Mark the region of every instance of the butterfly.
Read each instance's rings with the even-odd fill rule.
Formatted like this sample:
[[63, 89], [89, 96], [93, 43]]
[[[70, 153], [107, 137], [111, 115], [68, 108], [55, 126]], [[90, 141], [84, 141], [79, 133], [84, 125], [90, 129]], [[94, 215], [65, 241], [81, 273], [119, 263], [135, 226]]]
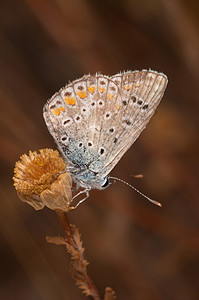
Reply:
[[48, 130], [53, 137], [63, 157], [67, 164], [67, 169], [73, 180], [77, 183], [77, 187], [81, 187], [86, 194], [84, 200], [88, 197], [90, 189], [103, 189], [110, 185], [109, 174], [114, 167], [139, 136], [151, 118], [162, 98], [168, 82], [167, 76], [162, 73], [150, 70], [143, 70], [141, 71], [130, 71], [117, 74], [113, 76], [106, 76], [98, 73], [94, 76], [86, 75], [79, 79], [73, 81], [64, 87], [49, 100], [45, 105], [43, 110], [43, 114]]

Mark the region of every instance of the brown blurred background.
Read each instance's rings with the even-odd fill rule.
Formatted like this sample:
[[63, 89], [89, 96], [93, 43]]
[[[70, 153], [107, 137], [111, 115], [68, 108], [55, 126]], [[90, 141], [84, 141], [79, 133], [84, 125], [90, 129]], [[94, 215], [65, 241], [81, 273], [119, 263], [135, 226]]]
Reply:
[[[77, 288], [69, 272], [69, 257], [62, 246], [57, 246], [46, 243], [45, 236], [63, 234], [55, 213], [47, 209], [38, 212], [19, 200], [14, 189], [12, 180], [14, 164], [22, 153], [47, 147], [56, 148], [42, 117], [42, 109], [47, 99], [68, 82], [89, 73], [94, 74], [97, 70], [110, 76], [120, 71], [151, 68], [166, 73], [170, 81], [164, 97], [155, 115], [141, 136], [122, 159], [112, 173], [132, 184], [146, 194], [162, 203], [164, 208], [156, 207], [127, 187], [119, 183], [113, 185], [104, 191], [92, 191], [89, 199], [75, 211], [69, 213], [70, 222], [79, 226], [86, 251], [86, 258], [90, 262], [89, 271], [102, 296], [106, 286], [111, 286], [116, 291], [118, 299], [152, 300], [157, 299], [192, 300], [199, 299], [199, 230], [198, 161], [199, 57], [199, 2], [195, 0], [115, 0], [70, 0], [32, 0], [12, 1], [0, 0], [0, 86], [1, 112], [0, 119], [1, 145], [0, 224], [1, 262], [0, 299], [76, 300], [85, 298]], [[136, 179], [131, 175], [143, 173], [144, 179]]]

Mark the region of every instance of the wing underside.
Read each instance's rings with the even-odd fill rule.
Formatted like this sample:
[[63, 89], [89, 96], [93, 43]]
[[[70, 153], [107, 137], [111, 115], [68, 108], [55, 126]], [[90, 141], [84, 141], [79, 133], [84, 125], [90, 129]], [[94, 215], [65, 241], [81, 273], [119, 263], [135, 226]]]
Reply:
[[167, 78], [164, 74], [151, 71], [143, 70], [123, 73], [110, 77], [99, 74], [95, 76], [85, 76], [78, 80], [74, 81], [61, 90], [50, 99], [44, 107], [44, 118], [48, 128], [65, 158], [74, 165], [81, 169], [87, 167], [92, 171], [99, 174], [99, 177], [104, 178], [114, 167], [120, 159], [138, 137], [145, 127], [155, 111], [164, 93], [167, 83]]

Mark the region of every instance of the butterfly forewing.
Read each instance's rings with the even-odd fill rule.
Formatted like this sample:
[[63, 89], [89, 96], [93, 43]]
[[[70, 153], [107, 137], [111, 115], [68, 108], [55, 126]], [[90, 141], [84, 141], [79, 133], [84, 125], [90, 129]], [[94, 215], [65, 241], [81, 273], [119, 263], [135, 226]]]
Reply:
[[81, 79], [73, 82], [64, 88], [58, 93], [53, 96], [44, 107], [44, 118], [50, 132], [54, 138], [64, 156], [77, 167], [83, 168], [88, 165], [96, 170], [100, 170], [105, 163], [104, 161], [107, 154], [107, 148], [101, 145], [101, 137], [104, 136], [104, 125], [109, 128], [117, 108], [121, 102], [121, 98], [119, 92], [119, 88], [109, 77], [101, 75], [97, 75], [95, 76], [85, 76]]

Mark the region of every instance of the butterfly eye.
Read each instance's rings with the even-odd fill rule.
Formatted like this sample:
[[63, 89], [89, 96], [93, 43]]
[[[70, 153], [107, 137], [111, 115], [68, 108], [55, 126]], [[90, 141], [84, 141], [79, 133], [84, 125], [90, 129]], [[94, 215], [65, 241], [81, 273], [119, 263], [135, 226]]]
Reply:
[[108, 187], [110, 185], [108, 177], [107, 179], [106, 177], [105, 181], [101, 187], [104, 188]]

